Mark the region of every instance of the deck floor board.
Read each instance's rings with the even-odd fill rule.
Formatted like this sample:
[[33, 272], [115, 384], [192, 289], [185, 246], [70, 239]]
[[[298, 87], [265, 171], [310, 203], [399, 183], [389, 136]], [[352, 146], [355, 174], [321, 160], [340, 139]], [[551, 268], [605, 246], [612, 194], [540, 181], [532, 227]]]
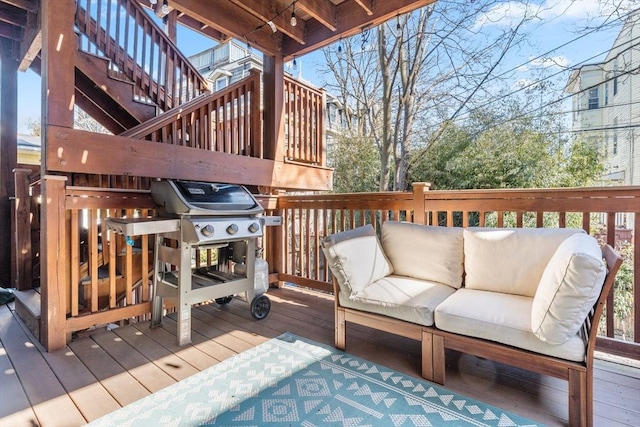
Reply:
[[0, 339], [19, 380], [24, 393], [26, 395], [37, 421], [41, 425], [76, 425], [84, 421], [84, 418], [48, 364], [37, 346], [32, 343], [31, 338], [9, 311], [3, 307], [0, 317]]
[[[74, 405], [71, 417], [62, 419], [65, 425], [74, 426], [101, 416], [252, 347], [288, 331], [328, 345], [333, 345], [334, 333], [333, 299], [331, 295], [302, 289], [285, 287], [268, 291], [272, 306], [270, 314], [261, 321], [253, 320], [247, 303], [236, 298], [222, 307], [214, 303], [192, 308], [192, 343], [181, 347], [176, 344], [176, 326], [175, 313], [164, 317], [161, 327], [151, 328], [148, 322], [135, 323], [109, 331], [83, 332], [62, 351], [42, 354], [38, 344], [27, 345], [27, 350], [20, 348], [29, 338], [11, 310], [0, 306], [0, 367], [5, 373], [0, 384], [0, 425], [24, 426], [60, 424], [61, 418], [46, 419], [61, 398], [64, 405]], [[564, 381], [452, 351], [447, 351], [446, 387], [453, 391], [502, 408], [551, 426], [567, 425], [567, 385]], [[597, 361], [595, 373], [595, 426], [640, 426], [640, 368], [620, 365], [606, 361]], [[420, 373], [420, 346], [418, 342], [356, 325], [349, 325], [347, 347], [349, 353], [417, 377]], [[49, 371], [49, 378], [59, 378], [48, 390], [39, 390], [32, 384], [36, 377], [25, 368], [33, 363], [37, 372]], [[28, 357], [14, 366], [13, 360], [24, 356], [26, 351]], [[11, 402], [11, 407], [6, 408], [3, 402]]]

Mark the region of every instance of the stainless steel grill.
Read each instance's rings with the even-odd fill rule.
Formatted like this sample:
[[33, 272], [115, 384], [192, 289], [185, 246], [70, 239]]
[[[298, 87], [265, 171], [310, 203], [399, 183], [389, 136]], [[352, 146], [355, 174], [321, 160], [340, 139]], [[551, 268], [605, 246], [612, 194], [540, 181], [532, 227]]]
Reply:
[[[234, 295], [243, 294], [251, 305], [251, 313], [256, 320], [266, 317], [270, 309], [270, 301], [266, 295], [257, 295], [255, 287], [255, 271], [257, 239], [263, 236], [264, 220], [262, 216], [263, 209], [247, 189], [239, 185], [186, 181], [163, 180], [152, 182], [151, 193], [159, 215], [158, 219], [141, 221], [112, 219], [107, 221], [107, 228], [127, 235], [156, 234], [155, 249], [152, 318], [151, 323], [153, 327], [160, 325], [162, 317], [164, 298], [168, 299], [175, 304], [177, 311], [177, 337], [179, 346], [191, 342], [191, 305], [213, 300], [220, 304], [229, 303]], [[217, 261], [211, 265], [195, 268], [194, 257], [198, 249], [215, 251]], [[171, 241], [178, 241], [178, 247], [172, 246]]]

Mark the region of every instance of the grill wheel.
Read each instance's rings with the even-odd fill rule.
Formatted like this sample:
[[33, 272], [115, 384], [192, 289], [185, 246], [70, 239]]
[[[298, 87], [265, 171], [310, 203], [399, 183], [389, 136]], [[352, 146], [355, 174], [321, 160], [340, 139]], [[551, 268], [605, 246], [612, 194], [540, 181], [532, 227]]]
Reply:
[[251, 314], [255, 319], [259, 320], [263, 319], [267, 316], [269, 312], [271, 307], [271, 303], [269, 298], [265, 295], [260, 295], [252, 300], [251, 305]]
[[227, 296], [215, 299], [215, 302], [220, 305], [224, 305], [227, 304], [232, 301], [233, 297], [232, 295], [228, 296]]

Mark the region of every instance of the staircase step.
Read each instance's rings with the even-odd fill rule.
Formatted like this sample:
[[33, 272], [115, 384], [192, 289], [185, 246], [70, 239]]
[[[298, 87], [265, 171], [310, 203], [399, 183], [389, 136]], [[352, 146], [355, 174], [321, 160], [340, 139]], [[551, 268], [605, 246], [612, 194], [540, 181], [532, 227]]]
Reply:
[[[99, 108], [125, 129], [129, 128], [156, 116], [156, 106], [149, 104], [144, 104], [134, 101], [134, 82], [115, 79], [110, 76], [108, 70], [108, 61], [104, 59], [81, 51], [77, 51], [75, 60], [76, 70], [76, 88]], [[109, 129], [113, 128], [101, 123]]]
[[15, 291], [15, 311], [18, 316], [38, 341], [40, 340], [40, 329], [41, 307], [41, 295], [36, 290], [32, 289], [33, 290], [21, 291]]

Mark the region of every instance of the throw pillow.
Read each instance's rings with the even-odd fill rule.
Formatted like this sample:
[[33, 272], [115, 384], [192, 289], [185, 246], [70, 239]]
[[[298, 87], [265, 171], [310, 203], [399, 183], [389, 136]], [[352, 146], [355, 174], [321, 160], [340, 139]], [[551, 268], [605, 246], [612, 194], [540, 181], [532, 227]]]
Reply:
[[355, 297], [367, 285], [393, 273], [393, 269], [382, 250], [375, 231], [371, 225], [367, 225], [327, 236], [322, 240], [321, 245], [331, 271], [340, 286], [341, 291], [348, 293], [351, 297]]
[[576, 334], [599, 297], [606, 274], [606, 266], [603, 260], [601, 250], [596, 240], [587, 234], [575, 234], [564, 241], [558, 248], [549, 262], [544, 271], [532, 303], [532, 328], [535, 335], [540, 339], [550, 344], [558, 345], [565, 342]]

